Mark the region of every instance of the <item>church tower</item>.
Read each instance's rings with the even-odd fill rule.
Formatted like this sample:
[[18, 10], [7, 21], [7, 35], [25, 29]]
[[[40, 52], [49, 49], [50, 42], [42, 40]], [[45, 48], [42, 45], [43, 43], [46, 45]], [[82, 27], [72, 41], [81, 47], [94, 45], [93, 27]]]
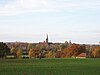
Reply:
[[46, 42], [48, 45], [48, 35], [47, 33]]

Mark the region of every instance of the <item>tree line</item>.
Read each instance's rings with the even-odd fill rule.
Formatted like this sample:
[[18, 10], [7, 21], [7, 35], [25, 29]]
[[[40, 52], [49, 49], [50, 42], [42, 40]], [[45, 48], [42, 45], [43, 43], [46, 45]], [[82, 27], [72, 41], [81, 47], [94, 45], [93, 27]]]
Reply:
[[37, 44], [29, 43], [25, 46], [27, 46], [25, 51], [23, 48], [24, 47], [19, 46], [20, 43], [15, 45], [10, 48], [4, 43], [2, 41], [0, 44], [0, 58], [3, 58], [7, 56], [8, 55], [12, 55], [16, 57], [14, 58], [22, 58], [21, 56], [25, 54], [29, 56], [29, 58], [41, 58], [39, 59], [44, 58], [70, 58], [74, 57], [74, 58], [78, 56], [78, 55], [82, 53], [86, 53], [87, 55], [87, 57], [100, 58], [100, 46], [97, 46], [91, 49], [87, 49], [85, 44], [82, 45], [78, 44], [69, 44], [68, 42], [57, 44], [49, 44], [51, 45], [45, 44]]

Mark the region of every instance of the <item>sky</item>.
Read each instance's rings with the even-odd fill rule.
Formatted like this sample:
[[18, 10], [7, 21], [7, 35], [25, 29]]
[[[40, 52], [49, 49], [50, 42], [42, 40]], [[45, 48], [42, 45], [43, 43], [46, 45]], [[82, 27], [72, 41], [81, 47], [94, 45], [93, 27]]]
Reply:
[[92, 44], [99, 44], [100, 40], [100, 0], [0, 0], [0, 41], [7, 42], [21, 41], [22, 42], [41, 42], [45, 40], [46, 36], [46, 34], [48, 34], [50, 43], [51, 42], [63, 42], [71, 40], [75, 43]]

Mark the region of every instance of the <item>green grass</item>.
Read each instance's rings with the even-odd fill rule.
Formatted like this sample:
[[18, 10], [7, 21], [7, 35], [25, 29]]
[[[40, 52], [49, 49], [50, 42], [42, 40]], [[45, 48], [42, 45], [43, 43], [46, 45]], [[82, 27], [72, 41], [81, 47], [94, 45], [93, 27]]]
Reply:
[[4, 60], [0, 60], [0, 75], [100, 75], [100, 59], [41, 59], [43, 60], [35, 59], [8, 59]]

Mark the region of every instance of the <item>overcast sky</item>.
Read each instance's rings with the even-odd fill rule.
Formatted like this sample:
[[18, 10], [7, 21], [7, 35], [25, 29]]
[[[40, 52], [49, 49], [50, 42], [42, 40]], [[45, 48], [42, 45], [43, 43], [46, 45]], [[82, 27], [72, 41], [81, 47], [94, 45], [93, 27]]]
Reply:
[[35, 42], [44, 41], [47, 33], [49, 36], [49, 41], [54, 42], [63, 42], [71, 40], [76, 43], [91, 43], [98, 44], [98, 43], [100, 40], [100, 0], [0, 0], [0, 41], [18, 41], [31, 42]]

